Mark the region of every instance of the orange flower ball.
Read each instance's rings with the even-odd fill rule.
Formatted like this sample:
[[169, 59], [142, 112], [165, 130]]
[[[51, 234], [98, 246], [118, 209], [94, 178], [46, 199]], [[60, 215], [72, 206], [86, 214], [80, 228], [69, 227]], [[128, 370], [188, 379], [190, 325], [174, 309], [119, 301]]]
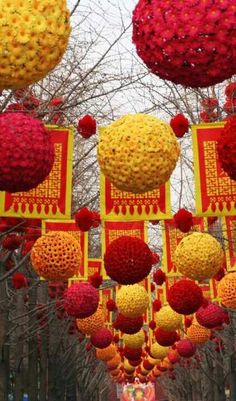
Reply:
[[108, 361], [112, 359], [113, 359], [117, 352], [117, 349], [115, 345], [112, 344], [107, 347], [103, 349], [96, 349], [96, 355], [97, 359], [99, 359], [103, 361]]
[[91, 335], [99, 330], [104, 326], [105, 322], [105, 312], [103, 306], [100, 305], [94, 314], [86, 318], [82, 319], [78, 319], [77, 318], [76, 323], [78, 330], [84, 334]]
[[211, 334], [211, 330], [208, 329], [194, 322], [187, 330], [187, 338], [194, 344], [202, 344], [206, 342], [210, 339]]
[[117, 352], [113, 358], [107, 362], [107, 366], [109, 369], [113, 369], [117, 368], [117, 367], [121, 362], [121, 358], [119, 353]]
[[220, 298], [222, 305], [223, 305], [228, 308], [236, 309], [236, 272], [230, 272], [222, 278], [218, 285], [217, 289], [219, 298]]

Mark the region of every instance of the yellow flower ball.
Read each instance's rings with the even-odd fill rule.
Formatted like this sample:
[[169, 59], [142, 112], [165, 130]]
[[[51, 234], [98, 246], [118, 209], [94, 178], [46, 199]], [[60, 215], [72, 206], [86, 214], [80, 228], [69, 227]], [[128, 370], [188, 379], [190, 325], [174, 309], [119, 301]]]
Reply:
[[148, 362], [154, 366], [160, 363], [160, 359], [156, 359], [151, 357], [152, 356], [148, 356], [147, 361], [148, 359]]
[[156, 342], [152, 344], [150, 348], [150, 354], [152, 358], [157, 359], [162, 359], [167, 355], [169, 351], [169, 347], [164, 347], [160, 345]]
[[126, 334], [122, 335], [124, 336], [122, 337], [125, 345], [126, 346], [130, 348], [135, 348], [133, 349], [141, 348], [144, 343], [145, 339], [144, 331], [141, 329], [140, 331], [132, 335]]
[[139, 113], [134, 115], [126, 115], [100, 131], [100, 135], [97, 154], [100, 167], [104, 175], [120, 190], [135, 193], [144, 193], [158, 188], [168, 181], [176, 165], [180, 152], [180, 148], [175, 136], [170, 126], [159, 119], [149, 115]]
[[128, 360], [126, 358], [124, 361], [124, 369], [129, 372], [131, 373], [132, 372], [135, 370], [135, 367], [131, 365], [130, 364]]
[[219, 270], [223, 262], [224, 255], [221, 247], [218, 241], [212, 236], [210, 234], [204, 233], [195, 232], [183, 238], [176, 248], [174, 255], [174, 262], [179, 272], [183, 275], [189, 278], [196, 280], [202, 280], [210, 278], [216, 274]]
[[148, 307], [149, 303], [149, 298], [147, 293], [144, 287], [138, 284], [130, 285], [123, 286], [118, 290], [116, 298], [116, 302], [119, 312], [123, 315], [127, 317], [136, 317], [140, 316], [145, 312]]
[[164, 330], [169, 331], [174, 331], [180, 328], [182, 323], [182, 315], [181, 315], [176, 312], [168, 305], [161, 307], [161, 309], [155, 315], [155, 320], [158, 327]]
[[[0, 66], [0, 90], [5, 89], [15, 89], [24, 87], [38, 81], [46, 76], [58, 64], [66, 49], [70, 33], [69, 14], [67, 7], [66, 0], [7, 0], [0, 0]], [[8, 68], [4, 69], [5, 64]]]
[[217, 290], [218, 294], [218, 298], [219, 297], [222, 304], [223, 305], [228, 308], [236, 309], [236, 272], [230, 272], [222, 278], [218, 284]]

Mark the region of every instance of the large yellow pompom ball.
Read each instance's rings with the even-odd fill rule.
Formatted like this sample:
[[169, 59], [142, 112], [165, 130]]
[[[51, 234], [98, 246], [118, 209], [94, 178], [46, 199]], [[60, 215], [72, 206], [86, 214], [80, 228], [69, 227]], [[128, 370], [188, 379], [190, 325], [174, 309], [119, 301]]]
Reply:
[[169, 351], [169, 347], [164, 347], [160, 345], [156, 342], [152, 344], [150, 348], [150, 354], [152, 358], [157, 359], [162, 359], [167, 355]]
[[161, 307], [160, 311], [155, 314], [155, 320], [158, 327], [164, 330], [169, 331], [174, 331], [180, 328], [182, 323], [182, 315], [181, 315], [177, 313], [168, 305]]
[[170, 126], [159, 119], [149, 115], [139, 113], [134, 115], [126, 115], [105, 128], [101, 130], [98, 147], [98, 160], [102, 171], [107, 178], [120, 190], [135, 193], [142, 193], [156, 189], [169, 180], [171, 174], [174, 169], [180, 153], [180, 148], [175, 136]]
[[142, 315], [146, 310], [148, 306], [149, 302], [148, 295], [144, 287], [138, 284], [123, 286], [117, 293], [116, 302], [118, 309], [120, 313], [127, 317], [137, 317]]
[[211, 330], [208, 329], [200, 325], [195, 321], [187, 330], [187, 337], [192, 343], [197, 344], [202, 344], [206, 342], [210, 339], [211, 334]]
[[104, 361], [108, 361], [112, 359], [113, 359], [117, 352], [117, 349], [115, 345], [111, 344], [107, 347], [102, 349], [96, 349], [96, 358]]
[[210, 278], [216, 274], [219, 270], [223, 262], [224, 254], [223, 256], [223, 251], [218, 241], [212, 236], [206, 233], [195, 232], [183, 238], [176, 248], [174, 255], [174, 262], [179, 272], [183, 275], [189, 278], [196, 280], [202, 280]]
[[86, 318], [80, 319], [76, 319], [76, 323], [78, 330], [84, 334], [91, 335], [95, 333], [104, 326], [105, 322], [105, 311], [102, 305], [99, 305], [99, 306], [94, 314]]
[[126, 346], [130, 348], [135, 348], [133, 349], [141, 348], [144, 343], [145, 339], [144, 331], [141, 329], [140, 331], [132, 335], [124, 334], [123, 337], [122, 336], [125, 346]]
[[218, 294], [218, 298], [219, 297], [222, 304], [223, 305], [228, 308], [236, 309], [236, 272], [230, 272], [222, 278], [218, 284], [217, 290]]
[[64, 281], [77, 274], [79, 270], [82, 256], [80, 244], [74, 236], [65, 232], [59, 231], [52, 231], [37, 239], [32, 248], [31, 255], [31, 262], [33, 267], [37, 274], [47, 280], [54, 281]]
[[70, 32], [69, 16], [69, 12], [67, 8], [66, 0], [0, 0], [0, 89], [8, 88], [13, 89], [21, 88], [29, 85], [45, 77], [59, 62], [66, 49]]

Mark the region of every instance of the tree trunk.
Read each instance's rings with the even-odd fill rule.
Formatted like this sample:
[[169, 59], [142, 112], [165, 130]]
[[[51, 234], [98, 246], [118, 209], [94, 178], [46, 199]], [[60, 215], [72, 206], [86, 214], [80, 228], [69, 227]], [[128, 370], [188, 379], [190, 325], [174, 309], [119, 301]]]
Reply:
[[0, 285], [1, 307], [0, 314], [0, 371], [0, 401], [7, 401], [8, 395], [9, 370], [9, 346], [6, 345], [7, 326], [8, 316], [8, 311], [6, 287], [6, 283], [2, 282]]
[[236, 365], [234, 355], [231, 359], [231, 364], [230, 381], [230, 401], [236, 401]]
[[[47, 371], [48, 373], [47, 358], [48, 354], [47, 350], [48, 344], [48, 326], [45, 327], [45, 328], [40, 331], [41, 338], [40, 357], [40, 366], [39, 379], [40, 383], [39, 394], [39, 401], [46, 401], [47, 397]], [[48, 291], [46, 282], [42, 282], [39, 292], [39, 302], [43, 304], [47, 304], [47, 297]]]
[[[21, 401], [24, 390], [24, 384], [25, 368], [26, 370], [25, 363], [25, 359], [23, 359], [24, 349], [23, 339], [22, 336], [24, 329], [25, 326], [21, 325], [16, 329], [16, 334], [15, 357], [15, 369], [16, 373], [15, 378], [15, 389], [14, 393], [15, 401]], [[24, 307], [23, 292], [19, 290], [16, 294], [16, 316], [21, 316], [24, 312]], [[18, 322], [23, 324], [23, 321]]]
[[[37, 333], [35, 333], [30, 337], [29, 344], [29, 369], [28, 373], [29, 381], [29, 385], [28, 389], [29, 399], [33, 401], [38, 399], [38, 363], [37, 340]], [[33, 287], [30, 292], [29, 295], [29, 312], [36, 308], [37, 298], [37, 288]], [[36, 315], [35, 311], [34, 313], [31, 313], [30, 324], [32, 326], [35, 328], [37, 323]]]

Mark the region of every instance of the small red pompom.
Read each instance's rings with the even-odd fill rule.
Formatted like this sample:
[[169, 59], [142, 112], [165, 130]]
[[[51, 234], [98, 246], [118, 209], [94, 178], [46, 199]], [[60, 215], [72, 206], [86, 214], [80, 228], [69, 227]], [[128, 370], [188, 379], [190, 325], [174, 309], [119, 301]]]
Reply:
[[161, 285], [165, 282], [166, 278], [166, 276], [164, 272], [160, 269], [159, 269], [155, 271], [153, 275], [153, 280], [157, 285]]
[[143, 362], [143, 367], [144, 369], [149, 371], [152, 370], [154, 365], [151, 364], [148, 360], [144, 359]]
[[179, 336], [177, 332], [175, 331], [167, 331], [160, 328], [157, 328], [154, 333], [157, 343], [158, 343], [162, 346], [170, 346], [174, 344], [175, 342], [179, 340]]
[[56, 97], [54, 98], [49, 102], [49, 106], [53, 107], [57, 107], [63, 104], [64, 102], [63, 97]]
[[174, 215], [174, 220], [176, 227], [177, 228], [181, 231], [185, 233], [189, 232], [194, 223], [193, 222], [193, 218], [192, 213], [183, 208], [182, 209], [178, 209], [180, 210]]
[[104, 264], [107, 275], [120, 284], [124, 285], [137, 283], [143, 280], [150, 273], [152, 266], [153, 262], [153, 258], [152, 253], [147, 245], [144, 241], [139, 238], [126, 236], [122, 236], [111, 242], [107, 248], [104, 257]]
[[86, 115], [78, 121], [77, 131], [83, 138], [87, 139], [91, 137], [92, 135], [96, 134], [96, 121], [93, 117], [89, 115]]
[[236, 116], [232, 116], [232, 117], [228, 119], [225, 125], [222, 129], [220, 137], [217, 144], [217, 150], [220, 164], [222, 168], [229, 176], [232, 180], [236, 180], [236, 156], [235, 158], [236, 150]]
[[154, 312], [158, 312], [161, 308], [162, 305], [160, 300], [157, 299], [153, 301], [153, 308]]
[[113, 339], [113, 335], [109, 329], [105, 328], [102, 328], [93, 334], [92, 335], [90, 339], [93, 346], [94, 346], [101, 349], [108, 347], [111, 343]]
[[155, 286], [155, 285], [152, 281], [151, 285], [151, 289], [150, 287], [152, 293], [153, 292], [154, 292], [156, 287]]
[[117, 307], [115, 301], [111, 299], [110, 299], [106, 302], [106, 306], [108, 310], [108, 311], [113, 312], [111, 311], [116, 311], [117, 309]]
[[184, 134], [188, 132], [189, 128], [189, 122], [187, 118], [182, 114], [178, 114], [170, 120], [170, 125], [174, 132], [176, 136], [176, 137], [181, 138], [185, 135]]
[[213, 278], [214, 279], [217, 281], [220, 281], [225, 275], [226, 269], [224, 265], [223, 265], [217, 273], [217, 274], [214, 275]]
[[26, 256], [31, 250], [35, 242], [36, 241], [31, 240], [33, 241], [28, 241], [24, 243], [22, 249], [22, 253], [21, 251], [22, 256]]
[[192, 318], [186, 317], [185, 318], [184, 323], [186, 328], [189, 328], [191, 326], [192, 322]]
[[170, 287], [168, 294], [168, 301], [172, 309], [178, 313], [185, 315], [189, 315], [197, 311], [200, 306], [202, 305], [203, 301], [203, 294], [201, 289], [193, 280], [182, 279]]
[[224, 103], [223, 108], [223, 110], [228, 114], [235, 114], [236, 110], [236, 99], [229, 99]]
[[91, 276], [89, 276], [89, 282], [93, 287], [98, 288], [99, 288], [103, 281], [103, 277], [97, 272], [96, 272]]
[[221, 307], [217, 305], [212, 303], [208, 303], [208, 305], [204, 308], [205, 307], [200, 307], [196, 313], [195, 315], [198, 322], [201, 326], [211, 329], [220, 326], [225, 322], [225, 318], [227, 314]]
[[124, 355], [128, 360], [132, 360], [135, 361], [140, 359], [142, 355], [142, 348], [136, 349], [131, 348], [127, 347], [125, 347], [124, 350]]
[[113, 327], [116, 329], [121, 331], [126, 334], [134, 334], [138, 332], [142, 328], [143, 324], [143, 317], [141, 316], [134, 318], [126, 317], [119, 313], [116, 318], [116, 319], [113, 323]]
[[65, 291], [64, 296], [64, 307], [67, 314], [73, 317], [82, 319], [90, 316], [96, 312], [98, 305], [99, 301], [99, 297], [98, 293], [94, 287], [88, 283], [77, 283], [72, 285]]
[[185, 339], [178, 341], [178, 343], [176, 345], [176, 349], [179, 355], [185, 358], [189, 358], [195, 354], [196, 350], [196, 346], [190, 341], [186, 339]]
[[210, 112], [214, 111], [214, 110], [217, 106], [218, 105], [218, 101], [217, 98], [212, 97], [208, 97], [203, 99], [202, 99], [200, 103], [203, 108], [207, 111]]
[[228, 84], [225, 89], [225, 94], [227, 98], [232, 99], [236, 99], [236, 82], [232, 82]]
[[80, 210], [76, 212], [75, 217], [75, 221], [80, 230], [84, 232], [89, 230], [89, 229], [93, 227], [95, 228], [99, 226], [100, 222], [100, 215], [96, 212], [91, 211], [85, 207], [86, 208], [81, 208]]
[[157, 264], [160, 260], [160, 257], [157, 253], [153, 252], [152, 253], [152, 261], [153, 265]]
[[26, 277], [22, 273], [18, 272], [17, 272], [13, 274], [12, 279], [12, 286], [16, 289], [20, 289], [24, 287], [27, 287], [28, 283], [28, 281]]
[[120, 339], [118, 334], [115, 334], [113, 337], [113, 342], [115, 343], [119, 343], [119, 341]]
[[149, 323], [149, 327], [151, 330], [155, 330], [156, 326], [156, 322], [153, 320], [152, 319]]
[[11, 251], [15, 250], [19, 248], [22, 242], [22, 237], [18, 235], [14, 234], [9, 234], [3, 239], [2, 244], [3, 248], [4, 248]]
[[205, 123], [213, 122], [217, 120], [217, 113], [213, 111], [214, 112], [201, 111], [200, 114], [200, 118], [202, 122], [207, 122]]

